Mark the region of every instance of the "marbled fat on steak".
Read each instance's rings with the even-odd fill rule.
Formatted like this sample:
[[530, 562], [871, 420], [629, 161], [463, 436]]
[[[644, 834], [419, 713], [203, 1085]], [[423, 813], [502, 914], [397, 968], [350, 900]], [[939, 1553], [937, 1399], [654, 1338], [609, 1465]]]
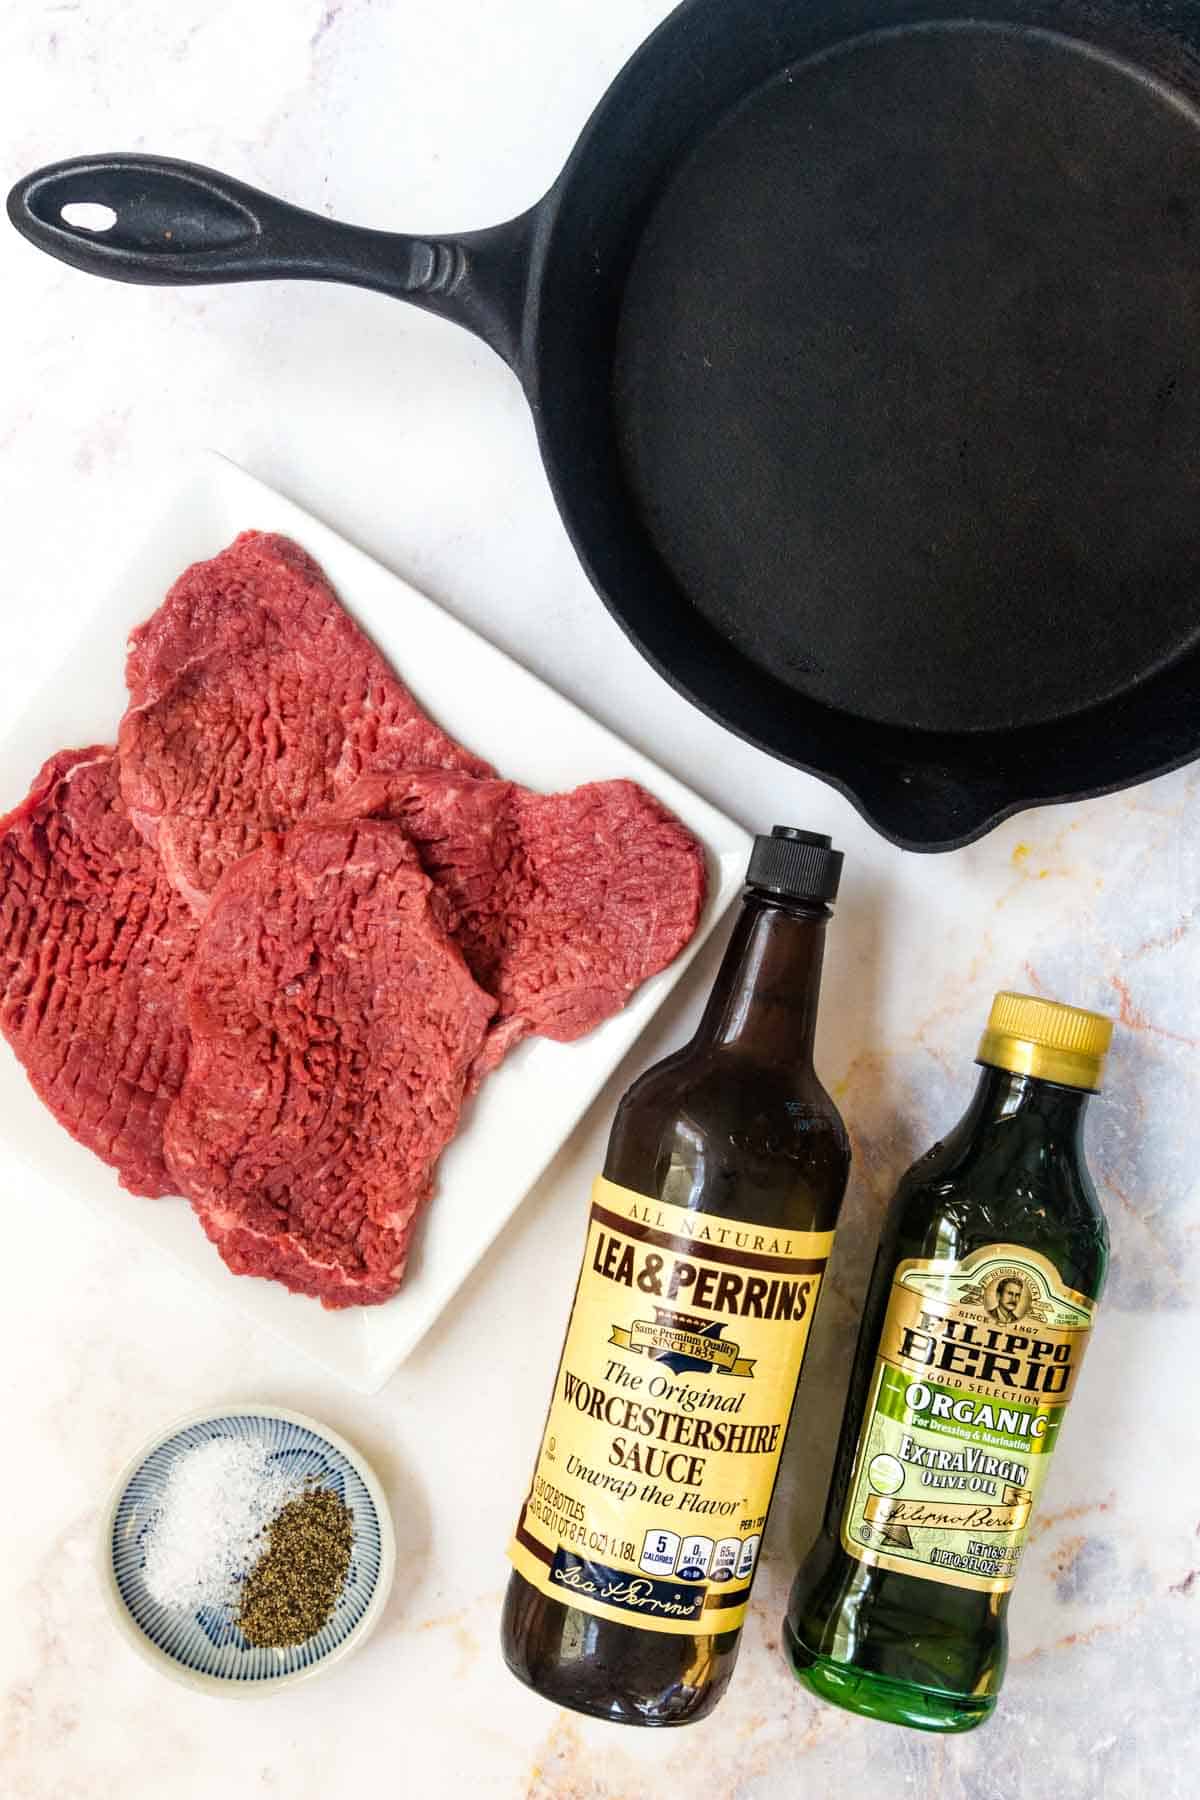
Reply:
[[456, 1130], [470, 1075], [496, 1005], [477, 985], [444, 927], [445, 905], [400, 826], [370, 822], [302, 825], [284, 836], [272, 834], [222, 879], [199, 934], [188, 999], [193, 1048], [188, 1078], [166, 1125], [167, 1156], [180, 1190], [191, 1198], [205, 1230], [235, 1273], [269, 1276], [332, 1307], [384, 1302], [398, 1289], [416, 1216], [431, 1191], [436, 1160]]
[[72, 1135], [117, 1170], [123, 1187], [151, 1198], [175, 1191], [163, 1159], [164, 1118], [184, 1079], [189, 1051], [183, 988], [196, 933], [192, 915], [162, 874], [157, 858], [131, 824], [120, 798], [114, 750], [95, 747], [59, 753], [45, 763], [24, 802], [0, 821], [0, 1026], [42, 1100]]
[[693, 835], [646, 791], [627, 779], [593, 783], [547, 797], [510, 782], [418, 769], [398, 776], [367, 776], [337, 802], [339, 815], [388, 817], [402, 824], [449, 905], [449, 927], [478, 983], [500, 1003], [474, 1079], [482, 1078], [523, 1037], [536, 1033], [560, 1041], [576, 1040], [622, 1008], [639, 985], [668, 965], [691, 939], [700, 917], [707, 885], [703, 851]]
[[225, 869], [257, 846], [264, 831], [282, 830], [320, 810], [365, 772], [432, 766], [488, 776], [493, 771], [435, 725], [337, 599], [317, 564], [299, 546], [281, 536], [248, 530], [216, 557], [187, 568], [156, 612], [131, 636], [126, 675], [131, 702], [119, 729], [122, 792], [133, 822], [159, 853], [169, 877], [199, 915]]

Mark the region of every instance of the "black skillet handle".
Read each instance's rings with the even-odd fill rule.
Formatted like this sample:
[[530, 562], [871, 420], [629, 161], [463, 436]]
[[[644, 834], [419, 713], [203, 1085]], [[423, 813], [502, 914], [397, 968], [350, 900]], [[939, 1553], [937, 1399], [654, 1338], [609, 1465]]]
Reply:
[[[132, 283], [168, 285], [286, 279], [345, 282], [397, 297], [452, 319], [478, 334], [516, 367], [536, 209], [505, 225], [456, 238], [421, 238], [354, 227], [293, 206], [214, 171], [182, 161], [146, 155], [120, 154], [68, 160], [42, 168], [17, 183], [8, 197], [8, 214], [18, 231], [39, 248], [82, 271]], [[108, 209], [116, 217], [100, 228], [70, 222], [63, 211], [82, 202]]]

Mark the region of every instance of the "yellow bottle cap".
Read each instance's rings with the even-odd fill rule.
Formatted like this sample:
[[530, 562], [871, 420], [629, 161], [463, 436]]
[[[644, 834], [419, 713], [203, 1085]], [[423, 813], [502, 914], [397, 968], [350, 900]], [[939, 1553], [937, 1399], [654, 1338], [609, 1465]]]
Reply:
[[995, 997], [977, 1055], [977, 1061], [1064, 1085], [1090, 1090], [1098, 1090], [1113, 1031], [1113, 1021], [1102, 1015], [1069, 1005], [1004, 990]]

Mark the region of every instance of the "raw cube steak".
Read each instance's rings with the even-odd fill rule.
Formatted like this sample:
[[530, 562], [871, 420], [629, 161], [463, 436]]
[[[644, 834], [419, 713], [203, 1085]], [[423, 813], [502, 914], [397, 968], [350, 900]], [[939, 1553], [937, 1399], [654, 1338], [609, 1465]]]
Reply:
[[0, 822], [0, 1026], [42, 1100], [72, 1135], [117, 1170], [124, 1187], [152, 1198], [176, 1191], [162, 1158], [163, 1122], [185, 1076], [189, 1045], [182, 993], [196, 932], [191, 914], [162, 873], [156, 856], [130, 824], [119, 794], [115, 755], [109, 747], [60, 752], [44, 765], [24, 802]]
[[167, 1154], [180, 1190], [191, 1198], [206, 1231], [234, 1272], [270, 1276], [333, 1307], [386, 1301], [399, 1286], [415, 1217], [431, 1191], [436, 1160], [456, 1130], [469, 1076], [496, 1005], [475, 983], [443, 925], [444, 905], [399, 826], [383, 822], [300, 826], [285, 836], [272, 835], [224, 876], [199, 934], [189, 992], [192, 1053], [188, 1078], [166, 1125]]
[[133, 821], [159, 852], [168, 876], [199, 914], [224, 870], [257, 846], [264, 830], [283, 830], [326, 805], [364, 772], [424, 766], [442, 767], [484, 776], [492, 770], [437, 727], [340, 604], [316, 563], [286, 537], [250, 531], [214, 558], [187, 568], [156, 612], [131, 636], [126, 675], [131, 702], [119, 729], [122, 790]]

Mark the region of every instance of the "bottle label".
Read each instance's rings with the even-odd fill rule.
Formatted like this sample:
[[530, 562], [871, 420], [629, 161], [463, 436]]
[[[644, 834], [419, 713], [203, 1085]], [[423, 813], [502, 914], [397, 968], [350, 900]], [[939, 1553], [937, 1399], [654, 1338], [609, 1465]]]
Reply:
[[666, 1204], [600, 1178], [594, 1188], [583, 1264], [531, 1488], [507, 1554], [515, 1569], [540, 1592], [598, 1617], [660, 1633], [707, 1636], [737, 1629], [743, 1621], [797, 1381], [833, 1233], [776, 1230]]
[[1001, 1244], [977, 1251], [964, 1261], [907, 1259], [895, 1272], [840, 1532], [846, 1552], [868, 1564], [959, 1587], [998, 1593], [1011, 1587], [1089, 1337], [1095, 1302], [1064, 1285], [1052, 1263], [1032, 1250]]

